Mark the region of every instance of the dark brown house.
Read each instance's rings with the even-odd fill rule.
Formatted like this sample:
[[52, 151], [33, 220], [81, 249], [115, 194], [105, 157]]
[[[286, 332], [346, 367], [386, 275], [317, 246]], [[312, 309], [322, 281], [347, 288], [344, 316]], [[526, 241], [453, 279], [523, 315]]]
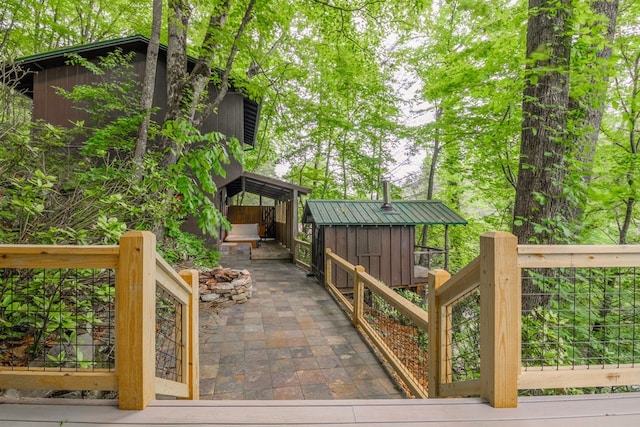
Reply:
[[[78, 85], [86, 85], [97, 82], [98, 77], [82, 66], [69, 63], [69, 54], [76, 54], [93, 62], [119, 48], [124, 54], [133, 53], [132, 66], [134, 75], [142, 82], [144, 75], [147, 48], [149, 41], [146, 37], [137, 35], [119, 39], [93, 43], [30, 56], [20, 59], [18, 63], [25, 72], [14, 87], [33, 100], [32, 113], [33, 120], [43, 120], [56, 126], [70, 126], [72, 122], [87, 121], [86, 113], [73, 107], [73, 103], [57, 93], [57, 87], [69, 91]], [[215, 198], [216, 204], [225, 215], [233, 215], [229, 222], [249, 221], [264, 227], [264, 237], [272, 238], [291, 248], [297, 229], [297, 213], [298, 195], [310, 193], [308, 189], [281, 181], [245, 172], [240, 161], [232, 158], [230, 164], [225, 165], [226, 175], [213, 177], [219, 191]], [[229, 137], [236, 137], [245, 149], [252, 149], [255, 143], [260, 111], [259, 104], [231, 86], [216, 112], [208, 115], [199, 129], [202, 133], [217, 131]], [[161, 46], [159, 53], [153, 104], [158, 109], [154, 118], [158, 120], [164, 117], [167, 102], [166, 85], [166, 46]], [[232, 197], [242, 191], [273, 200], [270, 206], [248, 207], [228, 206]], [[194, 234], [200, 234], [196, 220], [188, 219], [183, 228]], [[212, 100], [218, 92], [213, 86], [207, 91]], [[190, 57], [186, 66], [191, 69], [196, 61]], [[224, 238], [224, 230], [220, 229], [220, 233]]]
[[[42, 120], [57, 126], [69, 126], [73, 122], [88, 120], [85, 112], [74, 107], [73, 103], [57, 93], [59, 87], [68, 91], [79, 85], [88, 85], [97, 82], [99, 77], [82, 66], [69, 63], [69, 54], [75, 54], [94, 62], [119, 48], [124, 54], [135, 53], [132, 60], [133, 74], [143, 83], [147, 48], [149, 41], [146, 37], [138, 35], [129, 37], [87, 44], [21, 58], [17, 63], [25, 72], [15, 88], [33, 100], [32, 114], [33, 120]], [[207, 116], [200, 129], [202, 133], [217, 131], [229, 137], [236, 137], [247, 148], [254, 147], [259, 117], [259, 104], [249, 98], [244, 94], [231, 87], [217, 111]], [[157, 120], [164, 117], [167, 102], [166, 83], [166, 47], [161, 45], [158, 60], [153, 106], [159, 109], [153, 117]], [[231, 163], [225, 167], [227, 172], [226, 177], [214, 176], [216, 184], [220, 187], [237, 178], [243, 171], [242, 164], [235, 159], [231, 159]], [[212, 86], [209, 90], [209, 96], [213, 99], [218, 91]], [[189, 58], [188, 69], [196, 64], [194, 58]]]
[[[362, 265], [366, 271], [389, 286], [396, 287], [414, 287], [425, 281], [416, 275], [415, 260], [415, 225], [420, 224], [430, 225], [441, 224], [448, 230], [448, 225], [467, 225], [466, 221], [440, 201], [393, 201], [391, 205], [383, 207], [383, 201], [329, 200], [307, 200], [301, 221], [312, 224], [312, 272], [324, 283], [325, 251], [327, 247], [353, 265]], [[344, 272], [333, 269], [333, 280], [337, 287], [348, 291], [352, 286]], [[444, 248], [448, 251], [448, 240]]]

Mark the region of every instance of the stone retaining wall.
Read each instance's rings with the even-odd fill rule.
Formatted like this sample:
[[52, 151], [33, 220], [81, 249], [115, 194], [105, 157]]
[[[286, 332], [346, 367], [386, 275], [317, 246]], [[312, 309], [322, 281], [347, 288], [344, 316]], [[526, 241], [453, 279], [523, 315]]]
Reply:
[[253, 284], [249, 271], [245, 270], [238, 270], [220, 267], [217, 267], [211, 270], [205, 270], [200, 272], [199, 296], [202, 301], [214, 303], [217, 306], [226, 306], [245, 303], [252, 296]]

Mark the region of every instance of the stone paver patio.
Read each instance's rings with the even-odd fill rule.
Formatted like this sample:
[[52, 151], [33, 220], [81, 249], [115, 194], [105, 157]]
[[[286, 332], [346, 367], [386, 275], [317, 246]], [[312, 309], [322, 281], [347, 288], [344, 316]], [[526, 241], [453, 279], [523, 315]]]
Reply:
[[245, 268], [251, 272], [254, 283], [253, 296], [247, 303], [217, 310], [208, 303], [200, 303], [200, 399], [250, 400], [293, 399], [334, 399], [403, 398], [402, 394], [397, 388], [345, 314], [315, 278], [306, 276], [306, 272], [290, 262], [274, 260], [264, 261], [237, 260], [222, 264], [226, 267]]

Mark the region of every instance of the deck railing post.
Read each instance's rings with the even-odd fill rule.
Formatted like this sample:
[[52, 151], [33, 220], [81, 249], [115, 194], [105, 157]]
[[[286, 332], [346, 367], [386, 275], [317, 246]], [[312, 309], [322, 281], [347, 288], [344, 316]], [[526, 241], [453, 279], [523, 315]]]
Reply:
[[439, 298], [436, 291], [441, 286], [451, 277], [450, 273], [441, 269], [437, 269], [429, 271], [428, 278], [428, 323], [429, 327], [428, 334], [429, 340], [428, 397], [433, 398], [440, 396], [440, 385], [442, 381], [442, 369], [446, 367], [447, 361], [443, 360], [445, 353], [441, 347], [449, 340], [442, 340], [442, 333], [450, 333], [450, 327], [443, 331], [441, 329], [441, 310]]
[[156, 239], [153, 233], [146, 231], [129, 231], [121, 237], [118, 269], [116, 275], [115, 313], [116, 319], [116, 371], [118, 376], [119, 400], [120, 409], [142, 410], [155, 398], [155, 302], [156, 284], [155, 274], [156, 262]]
[[330, 256], [332, 252], [330, 248], [326, 248], [325, 255], [325, 271], [324, 284], [326, 288], [328, 288], [330, 283], [331, 283], [332, 269], [332, 261]]
[[502, 408], [517, 407], [517, 390], [521, 356], [520, 344], [521, 304], [520, 271], [518, 267], [517, 239], [514, 235], [504, 232], [491, 232], [481, 235], [480, 242], [480, 355], [481, 364], [480, 371], [481, 397], [487, 399], [492, 406]]
[[357, 327], [363, 317], [364, 291], [364, 284], [361, 278], [360, 274], [364, 272], [365, 268], [361, 265], [357, 265], [354, 269], [354, 286], [353, 309], [353, 317], [352, 321], [353, 325]]
[[294, 264], [297, 264], [297, 261], [299, 257], [298, 254], [299, 246], [296, 240], [297, 239], [294, 239], [292, 245], [292, 260]]
[[183, 355], [183, 361], [186, 356], [188, 363], [187, 370], [184, 374], [188, 376], [187, 383], [189, 386], [189, 400], [199, 400], [199, 274], [198, 270], [190, 269], [180, 271], [179, 274], [185, 282], [191, 286], [192, 292], [188, 307], [189, 313], [188, 322], [188, 326], [185, 333], [188, 340], [187, 347], [187, 354]]

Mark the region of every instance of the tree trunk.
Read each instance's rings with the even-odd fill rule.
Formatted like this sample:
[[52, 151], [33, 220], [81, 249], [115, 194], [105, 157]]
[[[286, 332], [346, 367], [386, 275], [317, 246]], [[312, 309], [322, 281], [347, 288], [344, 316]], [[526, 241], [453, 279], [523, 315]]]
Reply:
[[568, 203], [563, 194], [563, 174], [568, 143], [566, 136], [567, 113], [569, 100], [569, 86], [568, 69], [570, 60], [571, 40], [567, 26], [570, 13], [570, 0], [530, 0], [529, 7], [531, 14], [528, 24], [526, 53], [529, 61], [526, 71], [526, 80], [523, 99], [523, 119], [520, 161], [514, 211], [514, 232], [520, 243], [553, 243], [557, 241], [557, 229], [567, 218]]
[[[214, 11], [209, 21], [209, 25], [201, 47], [201, 54], [191, 74], [187, 76], [187, 44], [186, 31], [188, 24], [187, 7], [184, 0], [168, 0], [172, 13], [169, 22], [169, 38], [167, 56], [167, 109], [165, 120], [185, 119], [192, 125], [197, 127], [199, 123], [205, 116], [196, 117], [196, 112], [210, 80], [213, 56], [215, 49], [221, 49], [221, 45], [214, 40], [215, 31], [225, 24], [229, 5], [229, 1], [225, 0], [221, 6]], [[230, 73], [238, 50], [238, 43], [251, 19], [255, 0], [250, 0], [236, 34], [221, 77], [221, 81], [215, 98], [207, 107], [206, 111], [213, 111], [220, 105], [228, 90]], [[163, 145], [165, 152], [163, 165], [167, 167], [175, 164], [179, 154], [179, 146], [176, 141], [171, 141], [165, 138]], [[183, 90], [188, 86], [190, 90]], [[190, 147], [184, 147], [187, 151]]]
[[[584, 118], [583, 123], [590, 131], [585, 137], [585, 150], [581, 150], [584, 156], [582, 160], [586, 163], [590, 165], [592, 161], [603, 115], [609, 75], [603, 72], [599, 82], [596, 75], [592, 80], [591, 88], [594, 88], [594, 92], [588, 96], [588, 107], [584, 113]], [[591, 6], [594, 12], [602, 16], [602, 20], [606, 20], [606, 39], [608, 43], [601, 49], [596, 52], [596, 59], [602, 63], [606, 61], [611, 57], [613, 44], [615, 35], [616, 22], [618, 13], [618, 0], [600, 0], [592, 3]], [[589, 180], [592, 176], [586, 175]]]
[[333, 138], [329, 138], [327, 150], [326, 161], [324, 170], [323, 183], [322, 191], [320, 195], [320, 199], [324, 199], [328, 189], [328, 183], [331, 171], [330, 166], [330, 160], [332, 156], [332, 152], [334, 147]]
[[[434, 146], [429, 169], [427, 192], [426, 200], [432, 200], [433, 196], [435, 178], [438, 159], [440, 151], [440, 143], [439, 134], [436, 130], [436, 134], [434, 140]], [[426, 248], [428, 240], [428, 225], [424, 225], [422, 229], [421, 238], [421, 246]], [[434, 120], [437, 125], [442, 114], [442, 110], [440, 106], [437, 106], [435, 112], [435, 116]], [[427, 255], [421, 254], [419, 258], [419, 265], [424, 265], [427, 259]]]
[[[184, 96], [183, 91], [186, 79], [187, 65], [187, 29], [188, 23], [187, 6], [184, 0], [169, 0], [168, 4], [170, 12], [168, 22], [167, 65], [167, 107], [164, 120], [165, 122], [175, 120], [182, 116], [181, 111]], [[161, 149], [164, 155], [162, 164], [166, 167], [175, 164], [177, 157], [177, 148], [173, 141], [167, 137], [163, 137]]]
[[[567, 136], [567, 115], [569, 104], [569, 72], [571, 40], [568, 28], [571, 0], [529, 0], [530, 17], [528, 22], [526, 54], [528, 62], [525, 77], [525, 88], [523, 94], [523, 117], [520, 158], [515, 200], [513, 230], [520, 243], [554, 244], [558, 239], [558, 231], [568, 219], [568, 203], [563, 193], [564, 183], [565, 153], [569, 150]], [[546, 304], [549, 296], [542, 292], [528, 272], [524, 270], [522, 280], [522, 310], [528, 312], [538, 306]], [[550, 270], [540, 270], [535, 273], [543, 275]]]
[[227, 63], [223, 72], [219, 91], [212, 103], [212, 109], [215, 109], [222, 101], [228, 90], [230, 74], [234, 60], [239, 48], [238, 45], [240, 39], [244, 33], [245, 29], [252, 17], [252, 12], [256, 2], [256, 0], [250, 0], [245, 11], [245, 13], [235, 36], [231, 51], [227, 59]]
[[211, 16], [209, 22], [208, 28], [203, 40], [200, 55], [191, 73], [189, 81], [191, 96], [191, 101], [189, 106], [188, 115], [190, 121], [195, 123], [196, 112], [202, 96], [208, 85], [212, 74], [211, 66], [216, 50], [221, 50], [221, 45], [215, 38], [215, 32], [220, 30], [226, 23], [230, 5], [229, 0], [225, 0]]
[[[181, 117], [181, 109], [183, 101], [183, 91], [187, 66], [187, 55], [186, 51], [187, 41], [188, 10], [185, 0], [168, 0], [169, 9], [168, 22], [167, 65], [167, 105], [164, 118], [164, 122], [175, 120]], [[161, 165], [166, 168], [174, 164], [177, 158], [177, 148], [171, 138], [163, 137], [159, 148], [162, 155]], [[162, 219], [159, 223], [155, 224], [153, 230], [159, 244], [163, 244], [165, 223]], [[166, 197], [170, 198], [174, 196], [173, 191], [167, 190]]]
[[634, 206], [636, 201], [633, 197], [626, 199], [625, 204], [626, 208], [623, 223], [619, 231], [619, 244], [623, 245], [627, 243], [627, 236], [633, 217]]
[[586, 130], [586, 134], [576, 135], [577, 145], [575, 149], [576, 157], [579, 161], [580, 170], [577, 176], [581, 183], [578, 187], [578, 203], [571, 207], [572, 211], [571, 217], [577, 219], [582, 215], [583, 211], [582, 207], [586, 199], [585, 191], [588, 187], [592, 178], [592, 167], [598, 138], [607, 96], [608, 84], [610, 71], [606, 63], [610, 59], [615, 35], [615, 30], [618, 11], [618, 0], [600, 0], [592, 3], [591, 7], [594, 13], [600, 15], [600, 20], [596, 20], [592, 26], [601, 26], [603, 22], [607, 32], [604, 36], [607, 42], [602, 48], [595, 45], [590, 47], [595, 52], [594, 59], [595, 67], [589, 68], [596, 73], [588, 78], [589, 93], [579, 99], [570, 99], [571, 116], [575, 118], [578, 122], [573, 128], [579, 131]]
[[153, 0], [153, 12], [151, 38], [148, 46], [145, 67], [145, 71], [141, 99], [141, 107], [145, 114], [142, 122], [138, 130], [134, 153], [134, 162], [138, 164], [137, 168], [136, 177], [137, 181], [140, 181], [142, 177], [142, 171], [141, 162], [147, 150], [148, 134], [149, 127], [154, 94], [157, 65], [157, 60], [159, 51], [162, 16], [162, 0]]

